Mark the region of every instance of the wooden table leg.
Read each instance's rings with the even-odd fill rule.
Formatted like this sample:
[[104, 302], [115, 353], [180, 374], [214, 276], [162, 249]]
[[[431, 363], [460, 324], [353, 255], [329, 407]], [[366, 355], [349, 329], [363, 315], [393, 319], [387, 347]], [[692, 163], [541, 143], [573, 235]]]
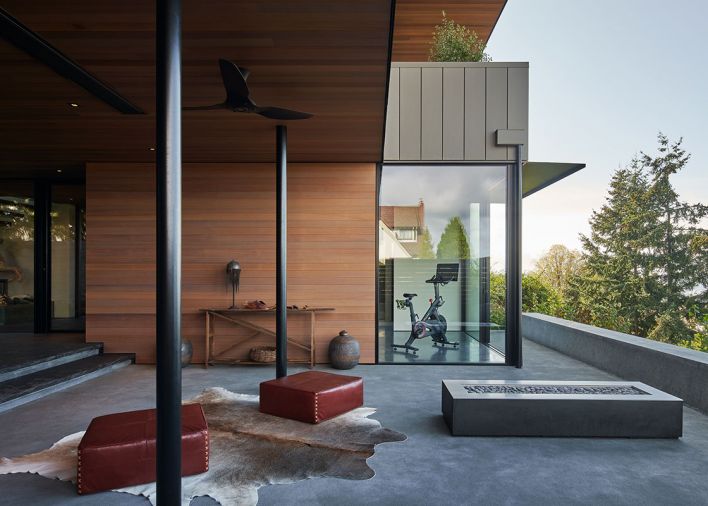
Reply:
[[311, 314], [310, 321], [310, 368], [314, 368], [315, 364], [316, 357], [315, 352], [315, 311], [310, 311], [310, 316]]
[[210, 353], [210, 335], [211, 331], [210, 312], [206, 311], [205, 314], [206, 318], [205, 329], [205, 349], [204, 354], [205, 352], [204, 365], [207, 369], [209, 365]]

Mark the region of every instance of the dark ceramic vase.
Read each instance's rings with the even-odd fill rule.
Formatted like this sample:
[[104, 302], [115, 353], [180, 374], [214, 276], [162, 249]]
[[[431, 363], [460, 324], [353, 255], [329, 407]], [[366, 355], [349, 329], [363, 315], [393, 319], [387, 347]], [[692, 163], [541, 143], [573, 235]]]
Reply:
[[193, 345], [191, 341], [187, 340], [182, 340], [181, 345], [181, 364], [182, 368], [187, 367], [191, 362], [193, 355]]
[[339, 335], [332, 339], [329, 345], [329, 358], [331, 366], [337, 369], [350, 369], [358, 365], [360, 357], [360, 344], [356, 339], [348, 334], [346, 330], [342, 330]]

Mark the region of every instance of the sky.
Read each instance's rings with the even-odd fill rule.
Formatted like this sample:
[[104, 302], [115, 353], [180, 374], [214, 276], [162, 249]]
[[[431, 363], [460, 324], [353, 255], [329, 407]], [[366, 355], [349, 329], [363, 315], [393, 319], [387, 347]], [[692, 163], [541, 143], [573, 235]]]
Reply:
[[580, 162], [588, 165], [583, 170], [525, 199], [523, 211], [523, 270], [532, 270], [535, 261], [554, 243], [580, 249], [579, 233], [588, 233], [591, 213], [602, 206], [612, 172], [630, 161], [639, 152], [656, 153], [656, 137], [659, 130], [673, 139], [684, 138], [684, 148], [693, 155], [687, 167], [672, 180], [681, 197], [690, 202], [708, 203], [708, 46], [705, 23], [708, 18], [708, 0], [509, 0], [486, 48], [494, 61], [528, 61], [530, 65], [529, 144], [530, 160], [537, 161]]

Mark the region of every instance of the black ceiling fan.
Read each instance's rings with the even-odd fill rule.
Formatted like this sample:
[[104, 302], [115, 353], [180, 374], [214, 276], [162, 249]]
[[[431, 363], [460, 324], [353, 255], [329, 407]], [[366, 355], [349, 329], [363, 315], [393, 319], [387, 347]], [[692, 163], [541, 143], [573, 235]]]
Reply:
[[224, 102], [217, 104], [205, 106], [183, 107], [184, 110], [199, 110], [228, 109], [234, 112], [255, 113], [271, 119], [282, 120], [298, 120], [307, 119], [313, 116], [312, 114], [277, 107], [259, 106], [250, 98], [250, 91], [246, 82], [250, 73], [248, 69], [240, 67], [228, 60], [220, 59], [219, 65], [223, 82], [227, 95]]

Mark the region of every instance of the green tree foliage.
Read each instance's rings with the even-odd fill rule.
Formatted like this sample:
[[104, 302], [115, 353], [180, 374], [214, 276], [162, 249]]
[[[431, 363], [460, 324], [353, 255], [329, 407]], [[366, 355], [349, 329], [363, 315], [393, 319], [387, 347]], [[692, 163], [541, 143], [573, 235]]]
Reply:
[[[708, 206], [701, 204], [691, 204], [681, 201], [669, 178], [679, 172], [687, 163], [690, 157], [681, 146], [682, 140], [672, 143], [664, 134], [658, 134], [659, 156], [652, 157], [644, 153], [639, 157], [642, 168], [648, 173], [649, 185], [647, 198], [649, 223], [649, 240], [650, 258], [649, 267], [656, 280], [653, 296], [664, 311], [687, 311], [686, 306], [699, 299], [706, 301], [708, 273], [708, 254], [705, 244], [708, 239], [708, 232], [700, 226], [703, 219], [708, 217]], [[693, 297], [686, 295], [702, 287], [702, 292]]]
[[564, 295], [570, 291], [572, 281], [580, 272], [582, 264], [582, 256], [580, 252], [576, 250], [572, 250], [561, 244], [555, 244], [540, 258], [536, 261], [535, 270], [536, 274], [546, 283], [553, 287], [557, 292]]
[[683, 346], [697, 350], [708, 352], [708, 313], [704, 312], [702, 314], [697, 305], [695, 305], [689, 309], [689, 327], [696, 329], [690, 340], [679, 344]]
[[[583, 246], [582, 259], [567, 262], [573, 267], [563, 268], [567, 252], [557, 249], [539, 262], [537, 269], [539, 278], [557, 291], [563, 300], [561, 314], [569, 319], [708, 352], [708, 231], [702, 226], [708, 217], [708, 205], [690, 204], [680, 199], [670, 179], [684, 168], [690, 157], [682, 147], [682, 141], [672, 142], [662, 134], [658, 134], [658, 155], [652, 156], [642, 152], [628, 167], [619, 169], [613, 174], [605, 204], [590, 219], [591, 231], [589, 235], [580, 235]], [[553, 313], [542, 309], [542, 302], [532, 301], [535, 311]]]
[[491, 58], [484, 51], [486, 44], [480, 39], [476, 33], [465, 26], [455, 23], [453, 19], [447, 18], [446, 13], [442, 11], [443, 17], [441, 23], [435, 27], [429, 57], [429, 61], [438, 62], [468, 62], [491, 61]]
[[681, 201], [670, 180], [686, 165], [690, 157], [681, 146], [682, 141], [672, 142], [662, 134], [658, 135], [658, 155], [639, 154], [627, 169], [619, 169], [613, 177], [607, 202], [600, 211], [593, 214], [590, 237], [582, 237], [585, 253], [585, 272], [579, 286], [586, 304], [591, 307], [589, 322], [674, 344], [690, 343], [698, 323], [690, 318], [689, 311], [693, 306], [705, 307], [707, 291], [708, 259], [704, 245], [707, 233], [700, 224], [708, 215], [708, 207], [702, 204], [691, 204]]
[[561, 315], [563, 308], [563, 301], [561, 296], [557, 289], [545, 281], [535, 273], [522, 274], [522, 311], [527, 312], [535, 311], [551, 315]]
[[[563, 299], [556, 289], [536, 273], [522, 274], [522, 312], [536, 312], [556, 316], [562, 316], [563, 306]], [[505, 297], [506, 293], [505, 282], [505, 277], [503, 273], [493, 272], [490, 279], [490, 321], [501, 326], [505, 326]]]
[[652, 315], [647, 311], [651, 303], [647, 265], [648, 233], [649, 229], [647, 203], [648, 180], [636, 159], [630, 167], [617, 170], [611, 179], [608, 197], [600, 210], [593, 212], [590, 222], [591, 232], [590, 236], [581, 235], [584, 252], [584, 268], [578, 286], [581, 301], [585, 304], [593, 324], [645, 336], [653, 323]]
[[466, 231], [463, 223], [461, 217], [452, 217], [449, 221], [441, 236], [437, 249], [437, 259], [470, 259], [470, 249]]
[[420, 235], [420, 240], [419, 249], [418, 253], [417, 258], [424, 259], [435, 259], [435, 253], [433, 248], [432, 237], [427, 227], [425, 227], [422, 231]]
[[490, 275], [490, 321], [505, 328], [505, 296], [506, 292], [505, 283], [505, 276], [503, 273], [493, 272]]

